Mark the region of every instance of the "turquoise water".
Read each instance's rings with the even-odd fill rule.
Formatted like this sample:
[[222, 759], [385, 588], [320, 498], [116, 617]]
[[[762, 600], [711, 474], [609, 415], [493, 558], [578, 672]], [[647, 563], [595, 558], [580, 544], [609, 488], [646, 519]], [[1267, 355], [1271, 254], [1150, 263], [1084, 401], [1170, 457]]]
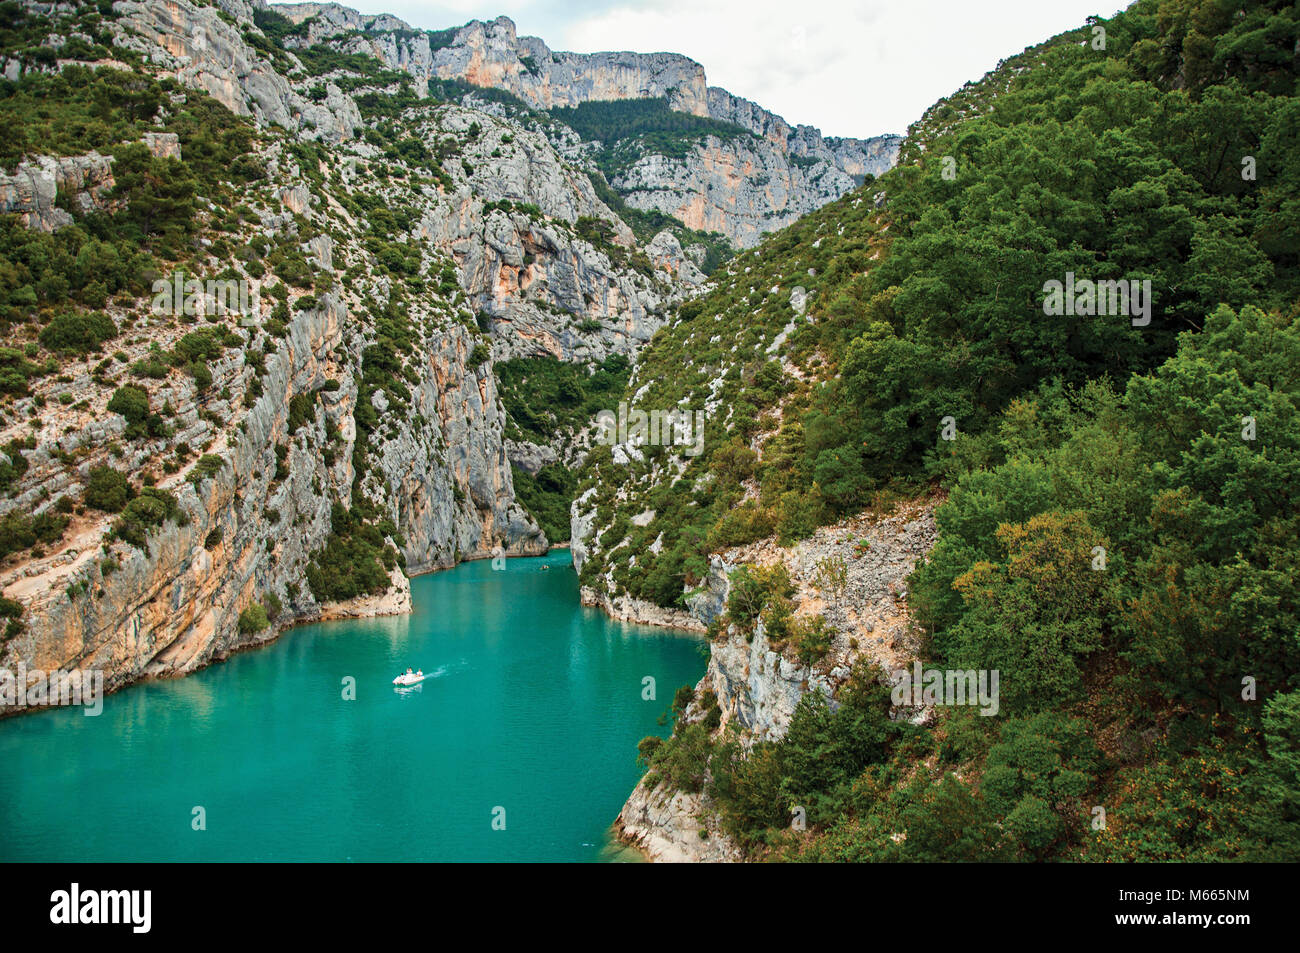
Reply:
[[[586, 861], [612, 857], [606, 832], [639, 777], [635, 744], [647, 734], [668, 732], [657, 723], [679, 685], [696, 682], [706, 666], [699, 640], [688, 635], [617, 623], [581, 605], [567, 551], [540, 558], [507, 560], [502, 572], [483, 560], [412, 580], [414, 611], [410, 617], [325, 623], [290, 630], [266, 648], [245, 652], [185, 678], [136, 685], [105, 698], [102, 715], [87, 718], [80, 709], [52, 710], [0, 722], [0, 860], [101, 861]], [[418, 689], [398, 693], [390, 680], [409, 665], [435, 674]], [[642, 700], [644, 677], [655, 677], [657, 701]], [[344, 701], [342, 679], [355, 677], [356, 699]], [[192, 830], [196, 805], [206, 812], [206, 830]], [[492, 828], [496, 809], [504, 808], [505, 830]]]

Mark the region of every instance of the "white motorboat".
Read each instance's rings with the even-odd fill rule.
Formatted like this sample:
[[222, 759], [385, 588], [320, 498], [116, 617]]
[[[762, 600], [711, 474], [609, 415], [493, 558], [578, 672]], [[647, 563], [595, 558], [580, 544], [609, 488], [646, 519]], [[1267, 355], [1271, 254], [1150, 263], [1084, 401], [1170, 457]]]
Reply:
[[423, 681], [426, 677], [422, 671], [417, 671], [413, 672], [409, 671], [400, 675], [393, 679], [393, 684], [400, 686], [409, 686], [418, 684]]

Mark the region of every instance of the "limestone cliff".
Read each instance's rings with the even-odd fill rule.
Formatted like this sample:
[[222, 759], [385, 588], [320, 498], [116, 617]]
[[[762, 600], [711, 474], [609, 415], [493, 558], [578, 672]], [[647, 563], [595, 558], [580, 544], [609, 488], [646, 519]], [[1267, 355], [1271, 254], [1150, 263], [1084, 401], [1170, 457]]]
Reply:
[[[740, 565], [784, 564], [797, 590], [793, 600], [797, 615], [823, 615], [835, 632], [827, 653], [811, 665], [802, 664], [790, 651], [772, 646], [761, 619], [748, 637], [731, 623], [711, 638], [709, 665], [683, 718], [685, 724], [705, 717], [698, 700], [710, 692], [720, 710], [718, 733], [730, 732], [744, 744], [783, 738], [800, 699], [809, 691], [820, 691], [831, 700], [859, 661], [873, 662], [889, 673], [909, 665], [917, 650], [908, 617], [906, 578], [935, 542], [934, 501], [919, 501], [885, 514], [868, 513], [819, 530], [811, 537], [787, 549], [768, 540], [729, 550], [714, 557], [706, 580], [686, 597], [696, 625], [707, 626], [725, 613], [731, 574]], [[615, 834], [657, 862], [739, 860], [742, 854], [723, 831], [707, 795], [680, 792], [648, 777], [637, 786], [615, 822]], [[823, 567], [833, 564], [844, 566], [843, 576], [829, 574]]]
[[[215, 387], [232, 390], [230, 403], [219, 404], [184, 383], [155, 393], [175, 406], [176, 432], [167, 443], [195, 442], [225, 462], [212, 476], [189, 482], [192, 465], [157, 483], [177, 498], [182, 518], [164, 523], [142, 549], [112, 539], [110, 522], [86, 514], [56, 551], [3, 572], [4, 594], [24, 605], [25, 631], [6, 646], [6, 661], [44, 670], [79, 667], [103, 670], [109, 691], [138, 678], [189, 672], [238, 648], [275, 636], [275, 625], [259, 634], [239, 631], [240, 611], [272, 592], [284, 609], [274, 622], [409, 610], [409, 586], [403, 573], [394, 571], [390, 596], [351, 607], [319, 604], [303, 581], [304, 570], [330, 532], [331, 502], [350, 499], [360, 336], [343, 298], [326, 294], [318, 307], [297, 314], [281, 343], [265, 357], [261, 395], [245, 414], [232, 411], [255, 377], [243, 360], [226, 359], [213, 367]], [[488, 556], [497, 544], [514, 553], [542, 553], [547, 541], [514, 502], [510, 474], [501, 443], [501, 420], [490, 375], [466, 366], [474, 335], [461, 328], [449, 328], [413, 367], [418, 377], [410, 410], [419, 425], [393, 427], [375, 442], [379, 463], [367, 489], [391, 514], [400, 534], [408, 572], [451, 566], [457, 559]], [[121, 417], [90, 412], [49, 421], [50, 432], [61, 426], [63, 437], [42, 430], [15, 504], [73, 492], [92, 467], [110, 461], [111, 447], [124, 428]], [[289, 433], [289, 405], [298, 395], [311, 395], [319, 407], [308, 425]], [[135, 472], [144, 471], [163, 448], [148, 444], [133, 449], [124, 462]], [[42, 447], [79, 452], [79, 466], [71, 472]], [[276, 479], [276, 447], [288, 444], [287, 476]], [[211, 416], [238, 422], [227, 431], [210, 424]]]
[[355, 102], [335, 91], [323, 104], [303, 97], [275, 67], [246, 43], [240, 31], [251, 27], [253, 11], [266, 6], [259, 1], [223, 0], [219, 6], [150, 0], [117, 0], [115, 6], [121, 30], [117, 44], [145, 54], [150, 63], [185, 84], [207, 92], [237, 115], [254, 117], [259, 123], [271, 123], [306, 136], [334, 141], [352, 137], [361, 122]]
[[[103, 26], [122, 49], [144, 55], [138, 70], [211, 95], [255, 127], [253, 175], [235, 215], [201, 199], [195, 257], [185, 270], [247, 283], [255, 303], [249, 313], [159, 311], [149, 300], [117, 295], [102, 309], [119, 333], [104, 353], [59, 358], [58, 374], [39, 376], [0, 409], [1, 466], [13, 476], [0, 499], [0, 518], [67, 520], [61, 535], [0, 560], [0, 591], [21, 608], [21, 626], [0, 642], [0, 667], [102, 669], [109, 691], [146, 677], [182, 674], [269, 638], [294, 621], [410, 611], [409, 575], [495, 554], [542, 554], [549, 541], [516, 500], [493, 362], [505, 356], [546, 354], [577, 362], [636, 353], [690, 286], [681, 249], [665, 238], [651, 261], [628, 228], [596, 195], [590, 178], [562, 157], [547, 136], [488, 109], [429, 101], [399, 117], [403, 143], [420, 143], [407, 161], [364, 124], [354, 100], [331, 81], [324, 93], [290, 61], [256, 46], [255, 5], [123, 0]], [[32, 230], [61, 229], [89, 213], [116, 214], [112, 159], [93, 153], [79, 156], [30, 156], [0, 180], [0, 204]], [[316, 599], [308, 574], [330, 545], [338, 512], [362, 512], [398, 556], [386, 588], [343, 601]], [[147, 534], [122, 529], [122, 516], [84, 502], [92, 473], [106, 467], [128, 476], [134, 494], [150, 494]], [[151, 415], [148, 430], [108, 405], [122, 388], [141, 393]], [[197, 333], [217, 343], [198, 374], [172, 355]], [[186, 158], [174, 133], [149, 132], [144, 140], [154, 155]], [[240, 624], [253, 604], [266, 607], [270, 625]]]
[[366, 15], [336, 4], [301, 3], [273, 7], [306, 29], [297, 42], [304, 46], [326, 42], [346, 51], [366, 53], [424, 83], [441, 78], [507, 91], [534, 109], [543, 110], [602, 100], [664, 98], [673, 110], [733, 123], [755, 135], [725, 143], [706, 137], [685, 158], [670, 158], [650, 151], [626, 174], [609, 183], [635, 208], [658, 210], [682, 220], [689, 228], [720, 232], [741, 247], [751, 246], [767, 233], [846, 193], [866, 177], [884, 172], [894, 164], [902, 138], [887, 134], [866, 139], [824, 138], [814, 126], [794, 125], [756, 104], [708, 84], [702, 65], [679, 54], [616, 52], [578, 54], [551, 50], [540, 38], [517, 35], [515, 24], [505, 16], [435, 33], [415, 29], [394, 17]]
[[[610, 353], [633, 354], [667, 318], [668, 306], [683, 296], [669, 265], [638, 271], [620, 260], [635, 243], [631, 232], [596, 195], [589, 179], [560, 159], [545, 137], [478, 110], [447, 106], [417, 129], [431, 141], [450, 133], [462, 141], [463, 164], [450, 170], [457, 187], [431, 204], [419, 224], [419, 236], [449, 253], [457, 263], [461, 281], [475, 307], [490, 317], [498, 357], [550, 354], [563, 360], [600, 360]], [[581, 218], [608, 220], [615, 231], [614, 244], [598, 245], [578, 234], [575, 227]]]
[[50, 231], [74, 222], [71, 213], [55, 204], [60, 193], [69, 198], [76, 208], [84, 212], [105, 207], [104, 196], [114, 185], [110, 158], [92, 152], [84, 156], [68, 157], [39, 156], [19, 163], [13, 175], [0, 172], [0, 214], [16, 214], [26, 227]]

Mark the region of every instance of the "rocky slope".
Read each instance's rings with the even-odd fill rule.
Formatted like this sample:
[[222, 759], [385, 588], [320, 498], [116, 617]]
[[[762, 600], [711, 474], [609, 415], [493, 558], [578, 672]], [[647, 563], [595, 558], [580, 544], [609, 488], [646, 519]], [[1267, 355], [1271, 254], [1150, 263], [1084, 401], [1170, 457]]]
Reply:
[[664, 98], [673, 110], [734, 124], [754, 135], [732, 141], [706, 136], [684, 158], [670, 158], [650, 150], [611, 184], [634, 208], [656, 210], [675, 217], [694, 230], [721, 232], [739, 246], [747, 248], [767, 233], [844, 194], [867, 177], [887, 170], [896, 160], [901, 138], [890, 134], [866, 139], [825, 138], [814, 126], [792, 125], [759, 105], [707, 84], [703, 66], [683, 56], [669, 53], [608, 52], [581, 54], [553, 51], [540, 38], [517, 35], [515, 24], [507, 16], [435, 33], [414, 29], [395, 17], [366, 15], [336, 4], [278, 4], [274, 8], [305, 28], [298, 42], [305, 46], [328, 41], [339, 49], [373, 55], [393, 69], [405, 71], [425, 85], [433, 79], [451, 79], [509, 92], [537, 111], [596, 101]]
[[[784, 564], [797, 591], [792, 598], [796, 617], [823, 616], [834, 632], [827, 653], [810, 665], [801, 663], [789, 647], [774, 647], [760, 618], [749, 637], [731, 622], [712, 634], [708, 667], [680, 723], [687, 724], [706, 717], [700, 699], [712, 696], [721, 712], [715, 735], [729, 733], [744, 744], [781, 739], [803, 694], [817, 690], [832, 700], [858, 662], [867, 660], [889, 673], [908, 666], [918, 651], [907, 608], [906, 580], [918, 560], [931, 550], [937, 533], [932, 514], [937, 500], [922, 500], [902, 505], [888, 513], [870, 513], [826, 527], [791, 547], [780, 547], [771, 539], [728, 550], [714, 557], [706, 580], [687, 597], [691, 618], [699, 627], [708, 627], [726, 613], [731, 574], [739, 567]], [[651, 860], [669, 862], [716, 862], [742, 859], [740, 850], [723, 832], [707, 795], [678, 791], [648, 776], [635, 788], [613, 827], [621, 841], [639, 847]], [[843, 565], [843, 575], [828, 572], [826, 567]]]
[[[829, 140], [706, 85], [700, 65], [668, 54], [555, 54], [502, 19], [436, 36], [334, 7], [287, 9], [303, 28], [290, 37], [262, 31], [262, 3], [120, 0], [109, 17], [27, 2], [25, 16], [50, 19], [47, 44], [58, 52], [95, 40], [117, 51], [90, 65], [173, 81], [143, 142], [153, 157], [184, 163], [187, 151], [166, 123], [188, 104], [185, 89], [210, 96], [255, 131], [236, 211], [207, 202], [186, 274], [244, 281], [257, 303], [246, 315], [161, 313], [144, 299], [118, 294], [103, 305], [116, 339], [81, 356], [45, 352], [32, 325], [4, 343], [46, 363], [0, 410], [1, 468], [12, 474], [0, 500], [0, 520], [64, 522], [52, 539], [18, 547], [0, 562], [0, 590], [20, 614], [0, 645], [0, 663], [11, 669], [99, 669], [110, 691], [142, 678], [182, 674], [274, 636], [295, 621], [410, 611], [408, 575], [449, 566], [462, 559], [545, 552], [547, 539], [515, 499], [511, 460], [541, 459], [556, 449], [510, 443], [492, 364], [501, 359], [546, 355], [583, 365], [637, 352], [704, 279], [701, 253], [664, 230], [643, 243], [598, 193], [588, 169], [592, 146], [556, 124], [479, 97], [410, 99], [384, 68], [401, 70], [419, 85], [450, 78], [509, 91], [536, 108], [662, 94], [678, 109], [743, 125], [751, 137], [701, 141], [684, 161], [643, 156], [620, 183], [633, 207], [661, 209], [745, 243], [892, 162], [889, 142]], [[0, 180], [0, 203], [27, 229], [49, 233], [81, 224], [86, 215], [120, 216], [113, 149], [66, 155], [29, 154]], [[317, 588], [329, 562], [347, 559], [352, 524], [366, 527], [393, 556], [378, 587], [341, 600]], [[124, 475], [145, 530], [89, 496], [90, 484], [105, 469]], [[6, 51], [5, 72], [12, 79], [59, 72], [86, 59]], [[606, 605], [612, 613], [695, 627], [695, 617], [646, 605]], [[151, 418], [146, 432], [114, 402], [125, 389], [141, 394]], [[199, 331], [218, 342], [197, 365], [179, 356]], [[561, 451], [570, 462], [591, 443], [586, 433]]]
[[744, 858], [741, 850], [722, 830], [707, 795], [674, 790], [664, 783], [650, 784], [643, 780], [629, 797], [613, 826], [614, 835], [623, 843], [639, 850], [646, 859], [658, 863], [722, 863], [739, 862]]
[[114, 44], [143, 54], [151, 65], [173, 75], [179, 82], [206, 92], [237, 115], [253, 117], [259, 124], [273, 124], [309, 137], [335, 141], [352, 137], [362, 122], [355, 103], [336, 88], [320, 104], [304, 96], [268, 60], [246, 42], [242, 32], [253, 28], [253, 12], [266, 6], [258, 0], [222, 0], [215, 4], [156, 2], [152, 0], [119, 0], [114, 6], [121, 32]]
[[[869, 510], [827, 526], [825, 496], [836, 491], [837, 469], [821, 466], [812, 488], [793, 488], [799, 451], [829, 425], [811, 412], [817, 393], [844, 369], [834, 349], [839, 322], [858, 305], [843, 292], [881, 251], [885, 196], [861, 189], [804, 218], [715, 272], [709, 291], [679, 308], [675, 319], [642, 354], [626, 388], [626, 403], [643, 411], [686, 410], [703, 421], [702, 441], [688, 449], [629, 427], [611, 446], [594, 449], [582, 470], [571, 514], [571, 549], [586, 601], [640, 622], [680, 625], [709, 632], [710, 664], [676, 726], [682, 738], [697, 736], [702, 723], [715, 743], [732, 738], [745, 746], [784, 739], [801, 698], [817, 691], [832, 703], [860, 661], [892, 672], [911, 662], [916, 652], [908, 608], [905, 579], [935, 541], [934, 500], [918, 499], [890, 506], [885, 496]], [[720, 826], [705, 782], [701, 792], [674, 790], [656, 774], [653, 749], [648, 773], [624, 807], [614, 829], [619, 838], [662, 860], [727, 860], [741, 855]], [[751, 624], [737, 624], [728, 605], [736, 573], [743, 569], [753, 580], [744, 591]], [[764, 606], [781, 606], [779, 636], [770, 633], [766, 616], [754, 608], [754, 585], [764, 593]], [[791, 595], [781, 595], [780, 573], [751, 568], [781, 565], [789, 575]]]
[[[298, 71], [288, 51], [257, 47], [256, 6], [235, 0], [210, 5], [127, 1], [96, 25], [134, 62], [114, 65], [205, 92], [245, 120], [255, 132], [249, 166], [257, 169], [235, 212], [208, 202], [187, 274], [245, 281], [257, 303], [251, 314], [180, 315], [120, 293], [102, 308], [117, 333], [112, 342], [81, 357], [45, 352], [32, 324], [11, 330], [4, 353], [44, 355], [31, 380], [0, 406], [1, 469], [11, 476], [0, 500], [0, 520], [67, 522], [53, 541], [28, 544], [0, 561], [0, 590], [21, 612], [0, 643], [0, 665], [33, 669], [98, 668], [109, 691], [141, 678], [186, 673], [305, 619], [410, 611], [408, 574], [447, 567], [462, 559], [542, 553], [549, 541], [516, 500], [493, 362], [508, 356], [545, 354], [580, 364], [614, 354], [634, 355], [696, 280], [671, 235], [656, 243], [656, 262], [544, 134], [493, 111], [437, 101], [363, 120], [353, 94], [388, 94], [366, 71], [334, 70], [320, 99], [317, 80]], [[31, 155], [0, 180], [2, 209], [32, 231], [57, 232], [92, 212], [114, 215], [114, 157]], [[397, 559], [383, 588], [341, 601], [315, 595], [308, 574], [339, 545], [339, 512], [379, 532]], [[126, 475], [132, 493], [159, 500], [144, 540], [121, 529], [123, 517], [85, 502], [92, 475], [104, 467]], [[153, 416], [147, 432], [107, 406], [122, 388], [138, 388]], [[198, 331], [219, 342], [200, 370], [175, 358]], [[175, 134], [150, 132], [145, 141], [155, 157], [187, 158]], [[67, 68], [14, 56], [5, 67], [20, 77]], [[263, 606], [271, 624], [260, 626], [245, 613]], [[52, 8], [28, 3], [29, 16], [46, 16]], [[185, 93], [173, 92], [170, 107], [185, 105]]]
[[[714, 558], [707, 581], [687, 599], [693, 616], [707, 626], [726, 610], [730, 574], [740, 565], [768, 565], [781, 560], [796, 587], [796, 615], [823, 615], [835, 632], [828, 652], [812, 666], [801, 665], [789, 651], [776, 651], [768, 641], [761, 618], [750, 640], [732, 625], [712, 643], [709, 668], [701, 684], [718, 697], [723, 726], [731, 722], [753, 740], [774, 740], [782, 736], [803, 693], [814, 689], [831, 696], [856, 662], [865, 659], [890, 672], [908, 665], [916, 650], [908, 624], [906, 580], [918, 560], [932, 549], [936, 534], [932, 501], [917, 501], [885, 514], [869, 514], [820, 529], [811, 537], [785, 549], [769, 540], [730, 550]], [[844, 579], [831, 583], [824, 578], [820, 568], [830, 560], [844, 564]]]
[[77, 207], [84, 212], [105, 207], [103, 195], [114, 186], [110, 159], [93, 152], [84, 156], [70, 157], [39, 156], [20, 163], [12, 175], [0, 171], [0, 214], [16, 214], [24, 226], [49, 231], [74, 223], [73, 215], [57, 206], [56, 201], [60, 193], [70, 197]]

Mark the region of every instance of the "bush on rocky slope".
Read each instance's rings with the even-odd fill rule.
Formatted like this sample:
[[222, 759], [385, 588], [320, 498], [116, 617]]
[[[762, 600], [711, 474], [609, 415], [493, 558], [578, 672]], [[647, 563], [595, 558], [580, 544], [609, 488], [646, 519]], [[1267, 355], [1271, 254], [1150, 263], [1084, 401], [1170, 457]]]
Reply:
[[[586, 584], [607, 572], [630, 593], [679, 600], [682, 586], [646, 587], [642, 581], [667, 566], [686, 585], [723, 528], [768, 534], [783, 516], [784, 492], [819, 493], [827, 516], [864, 507], [880, 489], [942, 479], [951, 493], [936, 513], [940, 541], [909, 583], [927, 667], [1000, 670], [1001, 717], [936, 706], [926, 725], [837, 776], [797, 785], [788, 758], [826, 751], [827, 737], [802, 730], [820, 719], [803, 710], [783, 741], [738, 752], [693, 724], [649, 754], [667, 778], [700, 777], [733, 835], [755, 855], [804, 860], [1223, 860], [1297, 857], [1295, 719], [1300, 659], [1295, 472], [1300, 468], [1298, 267], [1291, 205], [1282, 197], [1300, 172], [1295, 136], [1294, 7], [1254, 3], [1238, 17], [1213, 4], [1144, 0], [1108, 22], [1103, 50], [1090, 26], [1027, 51], [931, 110], [915, 128], [898, 168], [879, 179], [880, 202], [858, 194], [794, 226], [737, 260], [715, 294], [688, 305], [654, 343], [628, 388], [651, 405], [714, 401], [705, 454], [678, 462], [652, 450], [593, 458], [583, 477], [596, 513]], [[1045, 280], [1066, 275], [1150, 278], [1156, 301], [1150, 326], [1121, 315], [1044, 315]], [[763, 386], [752, 356], [765, 353], [785, 319], [794, 326], [775, 354], [796, 382], [783, 395]], [[785, 297], [796, 281], [811, 288], [810, 323], [797, 321]], [[812, 804], [807, 833], [790, 827], [790, 809]], [[655, 510], [645, 527], [627, 529], [625, 514]], [[630, 485], [624, 498], [607, 491], [615, 473]]]

